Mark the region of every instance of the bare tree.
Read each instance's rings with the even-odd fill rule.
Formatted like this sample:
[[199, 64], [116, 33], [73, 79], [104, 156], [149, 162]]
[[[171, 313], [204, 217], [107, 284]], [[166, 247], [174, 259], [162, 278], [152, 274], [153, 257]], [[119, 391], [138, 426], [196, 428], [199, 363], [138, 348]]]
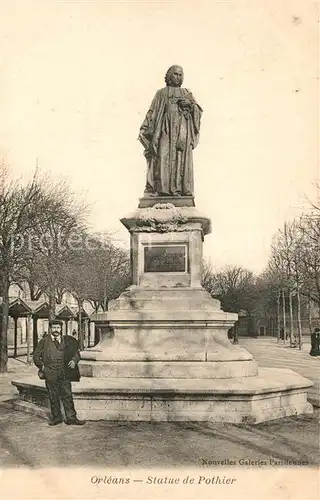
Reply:
[[261, 317], [267, 316], [270, 319], [275, 319], [277, 327], [277, 340], [280, 341], [281, 337], [281, 306], [283, 285], [278, 275], [273, 268], [270, 264], [266, 269], [257, 279], [257, 295], [256, 314]]
[[[282, 284], [282, 290], [284, 317], [285, 324], [285, 290], [288, 294], [289, 304], [290, 330], [290, 345], [294, 348], [297, 344], [301, 350], [302, 346], [301, 307], [301, 297], [307, 297], [309, 304], [309, 323], [311, 326], [311, 302], [318, 304], [320, 320], [320, 208], [314, 203], [310, 202], [312, 209], [311, 213], [304, 214], [300, 217], [289, 223], [285, 223], [283, 229], [279, 230], [273, 241], [269, 266]], [[293, 330], [294, 300], [296, 304], [298, 337]]]
[[278, 289], [277, 292], [277, 342], [280, 342], [281, 338], [280, 320], [280, 297], [281, 297], [280, 293], [280, 289]]
[[0, 194], [0, 276], [2, 300], [2, 319], [0, 345], [0, 371], [6, 371], [8, 355], [7, 348], [7, 340], [9, 309], [9, 287], [13, 283], [21, 280], [24, 272], [24, 267], [29, 251], [29, 247], [28, 243], [31, 232], [40, 225], [43, 218], [44, 210], [42, 191], [36, 176], [24, 186], [18, 181], [11, 181], [7, 178], [2, 180]]
[[318, 305], [320, 315], [320, 213], [314, 211], [314, 213], [302, 216], [299, 221], [299, 226], [301, 237], [301, 243], [298, 258], [298, 268], [303, 281], [302, 294], [306, 296]]
[[213, 269], [213, 265], [210, 259], [203, 259], [202, 266], [202, 286], [213, 296], [216, 292], [216, 279], [215, 274]]
[[[252, 271], [238, 266], [228, 266], [216, 272], [212, 270], [210, 261], [204, 261], [203, 268], [202, 283], [204, 287], [213, 297], [218, 298], [221, 302], [222, 309], [228, 312], [238, 312], [242, 309], [246, 311], [250, 319], [249, 329], [252, 330], [253, 313], [256, 306], [257, 297], [256, 290], [256, 278]], [[237, 332], [234, 336], [234, 342], [237, 343]], [[235, 327], [235, 333], [237, 330]]]
[[82, 200], [78, 200], [65, 181], [53, 182], [48, 179], [44, 179], [41, 186], [45, 205], [45, 216], [42, 220], [40, 226], [36, 227], [31, 236], [32, 245], [30, 258], [26, 267], [26, 277], [29, 283], [36, 285], [38, 289], [49, 296], [49, 320], [53, 320], [55, 316], [56, 303], [59, 303], [66, 288], [64, 275], [74, 256], [74, 250], [83, 246], [86, 235], [86, 226], [85, 217], [87, 213], [87, 207]]
[[1, 182], [0, 201], [0, 291], [3, 297], [0, 346], [0, 370], [7, 371], [7, 339], [9, 304], [9, 288], [12, 282], [28, 281], [32, 299], [38, 298], [43, 292], [49, 296], [50, 310], [50, 319], [54, 318], [57, 294], [63, 285], [63, 269], [70, 256], [70, 247], [79, 244], [79, 233], [84, 225], [85, 206], [73, 195], [65, 182], [55, 182], [36, 173], [31, 181], [25, 185], [18, 181]]
[[109, 234], [102, 235], [88, 234], [86, 240], [87, 244], [73, 252], [73, 257], [70, 261], [64, 273], [64, 285], [77, 300], [79, 319], [79, 335], [80, 347], [84, 348], [83, 335], [81, 327], [81, 313], [84, 301], [88, 300], [97, 312], [100, 308], [107, 310], [109, 301], [119, 296], [131, 282], [131, 278], [130, 263], [128, 253], [112, 243], [112, 239]]
[[80, 349], [84, 350], [84, 333], [82, 327], [82, 317], [83, 305], [88, 296], [90, 287], [90, 282], [92, 278], [91, 273], [92, 264], [89, 253], [87, 248], [83, 247], [73, 251], [73, 254], [66, 266], [63, 276], [64, 289], [67, 290], [73, 295], [77, 302], [78, 312], [78, 333]]
[[101, 307], [104, 311], [108, 309], [108, 302], [118, 297], [131, 283], [131, 273], [129, 253], [115, 245], [109, 239], [105, 238], [103, 240], [91, 254], [91, 272], [90, 289], [88, 293], [88, 299], [92, 304], [96, 311]]
[[[299, 228], [296, 222], [294, 221], [290, 223], [285, 223], [283, 229], [280, 229], [274, 238], [271, 250], [271, 254], [269, 263], [269, 267], [274, 274], [278, 276], [278, 280], [282, 287], [283, 322], [284, 326], [284, 340], [286, 336], [286, 325], [285, 292], [288, 293], [289, 310], [290, 344], [291, 347], [296, 347], [297, 341], [294, 325], [293, 314], [293, 298], [300, 290], [302, 277], [298, 268], [298, 256], [301, 243], [299, 236]], [[299, 346], [301, 346], [301, 331], [299, 331]], [[300, 310], [298, 307], [298, 314], [300, 314]], [[298, 323], [301, 324], [299, 318]]]

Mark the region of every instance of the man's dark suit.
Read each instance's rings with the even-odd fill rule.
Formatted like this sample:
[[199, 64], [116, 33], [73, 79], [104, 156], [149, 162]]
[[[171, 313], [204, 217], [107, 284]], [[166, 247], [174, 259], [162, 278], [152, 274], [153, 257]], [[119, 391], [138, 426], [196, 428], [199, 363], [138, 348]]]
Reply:
[[[67, 421], [72, 421], [76, 419], [76, 413], [73, 401], [71, 385], [71, 381], [80, 381], [80, 374], [78, 366], [80, 360], [79, 343], [74, 337], [62, 335], [60, 345], [56, 346], [50, 334], [47, 336], [41, 339], [36, 348], [33, 355], [34, 364], [39, 368], [39, 377], [44, 378], [49, 397], [53, 421], [58, 421], [62, 420], [60, 405], [60, 398], [62, 401], [66, 416]], [[76, 363], [75, 368], [69, 368], [68, 363], [72, 360]]]

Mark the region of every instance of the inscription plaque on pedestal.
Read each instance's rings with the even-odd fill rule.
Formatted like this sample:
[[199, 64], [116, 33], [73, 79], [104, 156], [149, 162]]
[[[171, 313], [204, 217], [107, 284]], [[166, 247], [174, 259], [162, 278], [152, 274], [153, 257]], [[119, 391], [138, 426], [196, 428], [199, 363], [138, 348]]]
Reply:
[[166, 245], [144, 246], [144, 272], [157, 272], [162, 273], [187, 272], [187, 245]]

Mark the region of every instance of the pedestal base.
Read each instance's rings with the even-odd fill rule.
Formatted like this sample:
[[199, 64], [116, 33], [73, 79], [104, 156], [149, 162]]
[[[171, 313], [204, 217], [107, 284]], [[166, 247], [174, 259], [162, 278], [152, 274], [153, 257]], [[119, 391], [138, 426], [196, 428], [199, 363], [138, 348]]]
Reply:
[[[93, 378], [83, 377], [80, 382], [73, 384], [74, 403], [79, 417], [89, 420], [144, 421], [201, 421], [255, 424], [261, 422], [304, 413], [313, 413], [312, 405], [308, 403], [306, 389], [312, 385], [310, 381], [290, 370], [261, 368], [257, 376], [223, 380], [195, 378], [191, 379], [125, 378]], [[19, 391], [19, 399], [13, 402], [14, 408], [44, 416], [48, 414], [49, 404], [44, 382], [34, 377], [12, 381]]]

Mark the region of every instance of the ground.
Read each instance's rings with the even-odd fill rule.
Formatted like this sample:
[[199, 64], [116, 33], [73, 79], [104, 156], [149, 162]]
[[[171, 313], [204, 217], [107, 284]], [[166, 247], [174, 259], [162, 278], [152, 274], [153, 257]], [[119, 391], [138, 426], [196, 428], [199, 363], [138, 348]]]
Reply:
[[[136, 422], [132, 423], [106, 422], [88, 422], [84, 427], [70, 427], [63, 424], [52, 428], [47, 425], [47, 421], [33, 415], [12, 411], [5, 401], [15, 394], [15, 388], [11, 386], [11, 380], [19, 375], [35, 372], [35, 368], [27, 366], [23, 361], [10, 359], [9, 364], [9, 373], [0, 375], [0, 429], [0, 466], [5, 467], [22, 467], [35, 468], [53, 466], [140, 467], [191, 467], [210, 468], [220, 466], [210, 462], [228, 460], [230, 464], [220, 464], [226, 466], [241, 465], [241, 460], [258, 461], [262, 465], [284, 465], [289, 461], [314, 466], [318, 464], [319, 456], [319, 409], [315, 409], [314, 414], [287, 418], [256, 425], [248, 425], [185, 423], [152, 423]], [[244, 345], [254, 356], [260, 365], [291, 368], [316, 382], [316, 387], [311, 390], [310, 398], [316, 400], [319, 389], [319, 368], [320, 358], [310, 358], [308, 345], [301, 351], [277, 344], [275, 339], [240, 339], [240, 344]], [[260, 464], [247, 463], [245, 465], [255, 467]]]

